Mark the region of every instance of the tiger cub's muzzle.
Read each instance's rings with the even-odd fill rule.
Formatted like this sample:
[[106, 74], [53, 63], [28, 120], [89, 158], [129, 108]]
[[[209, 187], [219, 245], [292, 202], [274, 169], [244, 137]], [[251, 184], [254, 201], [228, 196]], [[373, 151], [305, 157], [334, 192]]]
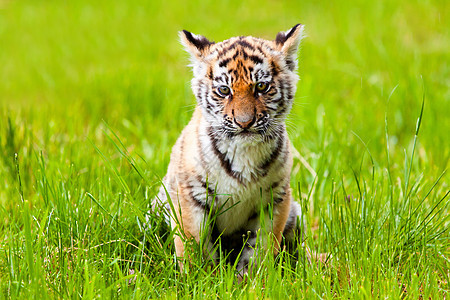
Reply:
[[235, 97], [229, 101], [225, 107], [224, 114], [224, 119], [229, 125], [234, 124], [243, 130], [249, 129], [259, 124], [266, 119], [267, 112], [263, 104], [257, 99], [248, 99], [251, 97]]

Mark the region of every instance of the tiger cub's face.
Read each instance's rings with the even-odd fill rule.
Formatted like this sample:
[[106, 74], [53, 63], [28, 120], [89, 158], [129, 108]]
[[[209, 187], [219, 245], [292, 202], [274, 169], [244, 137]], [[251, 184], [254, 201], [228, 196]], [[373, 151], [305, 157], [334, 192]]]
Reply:
[[296, 56], [299, 44], [302, 37], [303, 26], [299, 24], [287, 31], [278, 33], [274, 41], [270, 41], [252, 37], [234, 37], [219, 43], [211, 42], [204, 37], [185, 31], [180, 32], [181, 41], [191, 55], [194, 77], [192, 81], [192, 87], [205, 118], [210, 124], [215, 133], [231, 138], [236, 136], [251, 137], [262, 140], [270, 139], [283, 128], [284, 120], [291, 108], [298, 78], [296, 74], [297, 62]]

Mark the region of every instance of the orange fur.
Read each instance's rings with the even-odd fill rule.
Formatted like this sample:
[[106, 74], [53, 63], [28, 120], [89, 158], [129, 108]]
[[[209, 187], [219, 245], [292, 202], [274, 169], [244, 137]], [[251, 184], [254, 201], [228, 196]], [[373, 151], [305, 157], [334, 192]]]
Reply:
[[[157, 197], [164, 202], [172, 201], [174, 209], [171, 221], [172, 228], [178, 227], [179, 235], [175, 237], [176, 256], [183, 257], [185, 250], [182, 236], [199, 242], [204, 229], [210, 231], [207, 251], [211, 250], [219, 235], [231, 244], [243, 238], [233, 238], [243, 232], [257, 232], [260, 228], [258, 215], [273, 206], [273, 219], [267, 235], [274, 240], [274, 253], [278, 254], [283, 232], [297, 229], [296, 217], [299, 211], [298, 203], [292, 202], [289, 184], [292, 158], [284, 121], [292, 105], [298, 78], [296, 74], [296, 53], [302, 35], [303, 25], [297, 25], [291, 29], [278, 34], [276, 40], [271, 41], [250, 37], [235, 37], [220, 43], [211, 42], [204, 37], [184, 31], [180, 33], [181, 41], [191, 55], [194, 77], [192, 84], [198, 103], [192, 118], [174, 145], [167, 173], [163, 181], [164, 185]], [[245, 259], [252, 256], [254, 244], [244, 246], [248, 254]], [[206, 216], [215, 214], [215, 223], [207, 223]], [[164, 195], [167, 189], [170, 199]], [[240, 251], [232, 247], [230, 251]]]

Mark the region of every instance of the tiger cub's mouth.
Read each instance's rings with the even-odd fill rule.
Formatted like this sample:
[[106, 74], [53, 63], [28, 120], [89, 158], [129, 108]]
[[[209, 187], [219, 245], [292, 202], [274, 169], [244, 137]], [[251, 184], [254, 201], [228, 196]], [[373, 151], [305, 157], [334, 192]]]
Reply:
[[232, 136], [239, 137], [245, 139], [250, 139], [255, 141], [258, 140], [266, 140], [267, 136], [268, 138], [268, 134], [267, 130], [249, 129], [242, 129], [242, 130], [234, 132], [232, 135]]
[[236, 135], [245, 136], [261, 135], [265, 135], [264, 134], [263, 132], [253, 131], [246, 129], [244, 129], [236, 133]]

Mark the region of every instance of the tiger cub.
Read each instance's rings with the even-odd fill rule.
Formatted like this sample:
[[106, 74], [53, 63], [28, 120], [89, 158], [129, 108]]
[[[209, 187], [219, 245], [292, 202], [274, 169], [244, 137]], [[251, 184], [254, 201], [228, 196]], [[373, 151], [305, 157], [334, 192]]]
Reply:
[[[212, 42], [203, 36], [193, 34], [185, 30], [179, 33], [182, 43], [190, 55], [193, 69], [192, 89], [197, 99], [197, 105], [192, 118], [181, 134], [173, 148], [167, 173], [163, 180], [163, 184], [157, 197], [168, 209], [172, 208], [170, 221], [173, 229], [181, 230], [175, 238], [176, 255], [183, 258], [185, 249], [181, 236], [192, 238], [198, 242], [203, 233], [207, 233], [208, 253], [215, 259], [218, 254], [214, 250], [220, 237], [222, 248], [229, 248], [231, 257], [236, 257], [243, 247], [238, 266], [245, 274], [257, 240], [265, 247], [272, 238], [275, 255], [279, 250], [283, 235], [289, 238], [299, 227], [297, 217], [300, 213], [300, 205], [291, 200], [290, 177], [292, 162], [289, 139], [286, 132], [285, 119], [291, 108], [298, 79], [297, 70], [297, 53], [304, 26], [299, 24], [287, 31], [278, 33], [274, 41], [266, 40], [249, 36], [234, 37], [219, 43]], [[206, 217], [214, 215], [214, 222], [208, 222]]]

